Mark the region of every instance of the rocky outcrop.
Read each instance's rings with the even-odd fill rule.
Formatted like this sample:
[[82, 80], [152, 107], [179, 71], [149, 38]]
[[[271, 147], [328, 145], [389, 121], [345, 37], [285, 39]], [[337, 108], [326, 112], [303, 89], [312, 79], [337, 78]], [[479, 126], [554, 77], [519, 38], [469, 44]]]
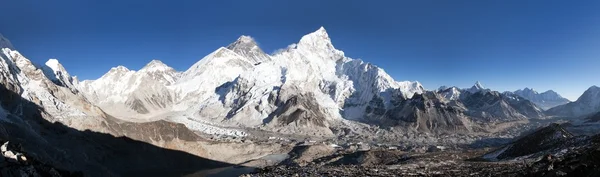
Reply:
[[505, 159], [518, 157], [541, 152], [548, 150], [557, 148], [561, 147], [575, 136], [563, 128], [558, 124], [552, 124], [534, 132], [523, 137], [519, 138], [515, 141], [483, 157], [490, 159]]
[[63, 170], [41, 163], [21, 150], [20, 145], [15, 144], [8, 141], [0, 141], [2, 144], [0, 147], [0, 176], [15, 177], [35, 177], [39, 176], [58, 177], [84, 176], [82, 172], [71, 172]]

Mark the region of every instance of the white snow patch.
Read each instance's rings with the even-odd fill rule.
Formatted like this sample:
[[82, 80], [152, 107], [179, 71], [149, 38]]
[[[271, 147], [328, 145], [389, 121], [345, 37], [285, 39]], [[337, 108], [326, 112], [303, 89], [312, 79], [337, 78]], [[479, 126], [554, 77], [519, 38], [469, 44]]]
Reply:
[[61, 71], [60, 63], [59, 63], [57, 59], [49, 59], [45, 64], [52, 69], [54, 73], [56, 73], [60, 71]]

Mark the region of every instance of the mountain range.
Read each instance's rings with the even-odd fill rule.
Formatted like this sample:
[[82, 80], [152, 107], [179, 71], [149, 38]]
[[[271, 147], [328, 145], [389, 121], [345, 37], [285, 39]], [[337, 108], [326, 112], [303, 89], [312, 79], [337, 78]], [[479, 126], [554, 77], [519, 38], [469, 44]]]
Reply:
[[[45, 77], [57, 86], [40, 85], [22, 86], [25, 90], [34, 88], [40, 91], [65, 90], [65, 98], [59, 99], [43, 96], [44, 102], [55, 102], [49, 110], [61, 115], [102, 116], [106, 114], [127, 122], [148, 122], [162, 120], [184, 124], [190, 129], [210, 134], [219, 133], [238, 136], [246, 133], [222, 129], [229, 127], [255, 128], [282, 133], [333, 136], [332, 128], [344, 126], [349, 121], [387, 127], [400, 127], [415, 131], [435, 132], [460, 131], [469, 132], [488, 122], [501, 122], [545, 117], [544, 109], [569, 102], [551, 90], [540, 94], [531, 89], [502, 93], [485, 88], [479, 81], [472, 88], [461, 89], [454, 87], [441, 88], [435, 91], [428, 91], [417, 81], [396, 81], [381, 68], [364, 61], [350, 58], [334, 47], [325, 29], [321, 27], [316, 31], [302, 37], [299, 42], [271, 55], [264, 53], [252, 37], [242, 36], [232, 43], [209, 54], [183, 72], [177, 71], [158, 60], [153, 60], [137, 72], [122, 66], [115, 67], [98, 79], [81, 81], [71, 76], [57, 60], [52, 59], [43, 65], [33, 64], [20, 55], [6, 39], [2, 39], [6, 56], [16, 58], [17, 68], [30, 68], [29, 72], [42, 71], [36, 77]], [[76, 107], [82, 105], [97, 111], [89, 113]], [[76, 104], [67, 101], [79, 100]], [[552, 115], [557, 111], [549, 110]]]
[[552, 90], [549, 90], [542, 93], [539, 93], [533, 89], [529, 88], [525, 88], [525, 89], [514, 91], [513, 93], [518, 95], [533, 102], [541, 108], [545, 110], [552, 108], [557, 106], [566, 104], [570, 102], [569, 100], [561, 96], [557, 93]]
[[[600, 110], [600, 87], [592, 86], [575, 102], [570, 102], [553, 91], [538, 93], [532, 89], [501, 93], [484, 87], [482, 83], [476, 82], [471, 88], [443, 87], [436, 90], [426, 90], [418, 81], [396, 81], [383, 69], [370, 63], [349, 57], [334, 47], [327, 31], [323, 27], [302, 37], [299, 41], [273, 54], [266, 54], [252, 37], [242, 36], [227, 46], [219, 47], [184, 71], [178, 71], [158, 60], [153, 60], [137, 72], [122, 66], [115, 66], [98, 79], [80, 81], [76, 76], [71, 76], [58, 60], [52, 58], [42, 65], [33, 63], [14, 48], [10, 41], [0, 35], [0, 138], [25, 144], [25, 149], [38, 154], [37, 158], [58, 164], [67, 169], [80, 169], [85, 162], [87, 169], [105, 169], [107, 164], [118, 166], [130, 161], [112, 161], [103, 157], [112, 154], [132, 154], [131, 152], [112, 149], [102, 143], [139, 149], [148, 154], [159, 153], [154, 161], [164, 161], [163, 169], [183, 164], [167, 160], [169, 152], [160, 152], [126, 140], [108, 141], [104, 134], [127, 138], [198, 155], [205, 155], [210, 150], [199, 148], [203, 138], [215, 135], [229, 137], [259, 136], [265, 132], [281, 135], [335, 138], [357, 135], [382, 138], [386, 132], [407, 138], [421, 138], [421, 134], [438, 135], [473, 135], [485, 133], [495, 133], [494, 126], [512, 122], [526, 122], [532, 119], [543, 119], [551, 117], [583, 117], [597, 114]], [[57, 154], [63, 154], [67, 151], [74, 151], [68, 158], [56, 158]], [[213, 155], [214, 159], [226, 159], [227, 155]], [[75, 138], [67, 139], [59, 136], [66, 133]], [[106, 174], [102, 171], [87, 171], [99, 174]], [[98, 135], [91, 132], [105, 133]], [[131, 159], [139, 159], [133, 155]]]

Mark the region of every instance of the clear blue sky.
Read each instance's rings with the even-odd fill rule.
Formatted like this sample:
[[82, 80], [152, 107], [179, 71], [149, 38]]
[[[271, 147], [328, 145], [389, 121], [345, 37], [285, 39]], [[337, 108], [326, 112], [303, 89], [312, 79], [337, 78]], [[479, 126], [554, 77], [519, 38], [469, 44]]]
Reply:
[[500, 91], [531, 87], [541, 91], [552, 89], [570, 99], [576, 99], [588, 86], [600, 84], [600, 1], [567, 1], [563, 0], [525, 1], [448, 0], [389, 1], [319, 0], [287, 1], [279, 0], [262, 1], [258, 0], [181, 1], [123, 0], [68, 0], [50, 1], [28, 0], [2, 0], [0, 14], [0, 33], [11, 40], [15, 47], [34, 62], [43, 63], [49, 58], [58, 58], [71, 74], [84, 79], [96, 79], [115, 66], [120, 65], [137, 70], [153, 59], [159, 59], [178, 70], [184, 70], [207, 54], [232, 42], [242, 34], [254, 36], [265, 51], [271, 52], [298, 41], [301, 36], [323, 26], [327, 29], [336, 47], [346, 52], [347, 56], [362, 59], [382, 67], [397, 80], [419, 80], [429, 89], [434, 89], [442, 85], [471, 86], [477, 79], [487, 87]]

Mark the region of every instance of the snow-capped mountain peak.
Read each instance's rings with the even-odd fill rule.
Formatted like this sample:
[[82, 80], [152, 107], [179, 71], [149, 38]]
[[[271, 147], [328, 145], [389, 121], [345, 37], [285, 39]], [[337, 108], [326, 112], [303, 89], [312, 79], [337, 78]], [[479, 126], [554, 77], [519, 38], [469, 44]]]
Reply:
[[526, 87], [526, 88], [521, 91], [528, 93], [538, 94], [538, 93], [535, 89]]
[[153, 72], [170, 71], [174, 71], [174, 69], [165, 64], [159, 60], [153, 60], [150, 62], [139, 71], [142, 72]]
[[302, 37], [299, 43], [297, 44], [300, 46], [305, 45], [312, 46], [329, 47], [333, 47], [331, 41], [331, 40], [327, 32], [324, 27], [321, 27], [316, 31], [308, 34]]
[[71, 89], [74, 88], [73, 85], [74, 77], [73, 79], [70, 75], [62, 65], [57, 59], [49, 59], [45, 64], [45, 66], [41, 66], [40, 68], [41, 68], [44, 74], [49, 79], [60, 85], [66, 86]]
[[589, 88], [578, 98], [577, 102], [585, 101], [586, 102], [595, 102], [593, 101], [599, 102], [596, 100], [600, 98], [600, 87], [594, 85]]
[[327, 59], [336, 60], [344, 56], [343, 52], [338, 50], [334, 47], [328, 34], [325, 29], [322, 27], [316, 31], [306, 35], [301, 38], [296, 47], [301, 53], [310, 54], [314, 55], [314, 54], [318, 55], [318, 58], [323, 58]]
[[443, 86], [446, 88], [440, 87], [440, 89], [441, 95], [447, 99], [448, 100], [456, 100], [460, 99], [461, 93], [460, 89], [456, 87], [450, 87], [450, 88]]
[[476, 81], [475, 85], [473, 87], [477, 88], [478, 89], [485, 89], [485, 86], [484, 88], [480, 81]]
[[257, 45], [256, 41], [251, 36], [243, 35], [242, 35], [233, 43], [227, 46], [227, 48], [232, 49], [236, 47], [241, 44], [246, 44]]
[[59, 75], [63, 75], [67, 77], [71, 77], [70, 76], [63, 66], [59, 62], [57, 59], [50, 59], [44, 64], [52, 70], [54, 74], [58, 76]]
[[108, 78], [117, 79], [118, 81], [119, 77], [121, 77], [129, 73], [132, 74], [136, 72], [131, 70], [130, 71], [127, 67], [120, 65], [116, 67], [112, 67], [107, 73], [102, 76], [101, 77], [101, 78], [97, 80], [99, 80], [103, 78]]
[[485, 90], [485, 88], [481, 83], [480, 81], [477, 81], [472, 87], [467, 90], [469, 92], [474, 93], [478, 92], [482, 90]]
[[112, 67], [109, 72], [128, 72], [130, 71], [127, 67], [120, 65], [116, 67]]
[[242, 35], [234, 42], [228, 45], [226, 48], [236, 53], [237, 54], [247, 58], [249, 60], [254, 64], [257, 64], [270, 60], [270, 56], [267, 55], [258, 45], [256, 41], [252, 37], [244, 35]]
[[516, 91], [512, 92], [513, 93], [526, 99], [529, 100], [534, 103], [541, 108], [545, 110], [549, 109], [556, 106], [565, 104], [569, 102], [570, 101], [565, 98], [564, 98], [557, 93], [551, 90], [542, 93], [538, 93], [535, 89], [526, 87], [525, 89], [520, 89]]

